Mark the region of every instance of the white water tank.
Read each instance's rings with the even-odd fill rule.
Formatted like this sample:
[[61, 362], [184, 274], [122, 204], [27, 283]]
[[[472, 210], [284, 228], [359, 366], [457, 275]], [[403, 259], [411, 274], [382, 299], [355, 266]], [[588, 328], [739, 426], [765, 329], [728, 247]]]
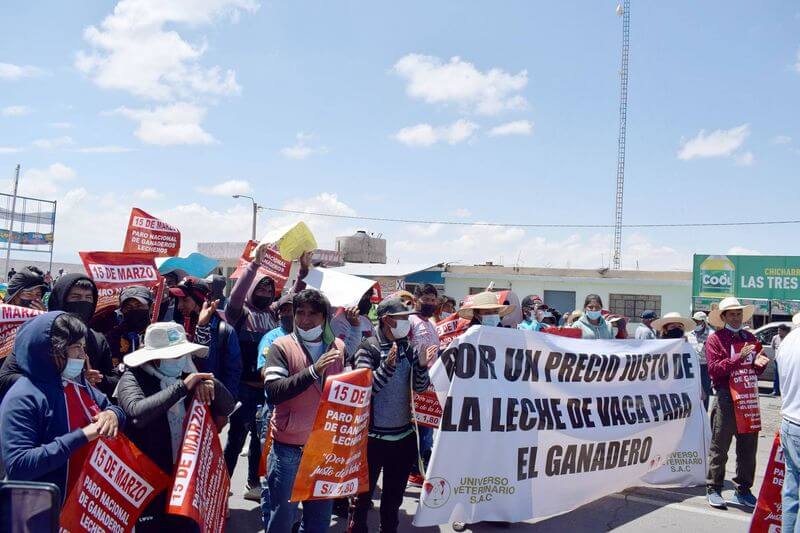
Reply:
[[370, 235], [365, 231], [361, 230], [350, 236], [336, 237], [336, 250], [342, 254], [343, 261], [349, 263], [386, 263], [386, 240], [381, 238]]

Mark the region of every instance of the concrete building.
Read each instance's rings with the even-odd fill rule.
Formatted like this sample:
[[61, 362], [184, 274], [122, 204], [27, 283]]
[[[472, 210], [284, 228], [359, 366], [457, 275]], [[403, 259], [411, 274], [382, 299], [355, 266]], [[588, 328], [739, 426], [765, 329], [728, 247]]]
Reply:
[[349, 263], [381, 263], [385, 264], [387, 260], [386, 247], [386, 240], [372, 235], [360, 229], [355, 235], [338, 237], [336, 239], [336, 251], [341, 253], [343, 261]]
[[582, 308], [585, 297], [593, 293], [600, 295], [606, 308], [612, 312], [622, 314], [637, 322], [643, 310], [650, 309], [661, 315], [675, 310], [687, 316], [691, 306], [692, 273], [680, 271], [635, 271], [600, 269], [574, 269], [506, 267], [488, 263], [484, 265], [469, 266], [449, 265], [442, 274], [445, 284], [445, 293], [460, 302], [465, 296], [483, 291], [492, 282], [495, 290], [513, 290], [520, 298], [532, 294], [541, 296], [546, 304], [563, 313]]

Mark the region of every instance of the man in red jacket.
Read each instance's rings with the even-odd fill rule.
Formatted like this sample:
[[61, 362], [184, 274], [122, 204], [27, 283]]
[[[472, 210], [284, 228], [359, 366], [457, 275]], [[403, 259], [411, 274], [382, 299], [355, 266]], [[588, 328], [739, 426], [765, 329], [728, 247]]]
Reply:
[[736, 419], [729, 383], [732, 372], [750, 364], [758, 374], [762, 374], [769, 360], [762, 351], [755, 354], [757, 341], [753, 334], [743, 329], [743, 324], [752, 318], [754, 307], [741, 305], [735, 297], [722, 299], [718, 308], [709, 315], [709, 322], [718, 330], [708, 337], [706, 348], [708, 370], [716, 391], [716, 398], [711, 411], [712, 438], [709, 453], [709, 469], [707, 477], [707, 500], [712, 507], [723, 509], [728, 508], [721, 494], [730, 445], [734, 435], [736, 439], [736, 475], [733, 479], [736, 490], [731, 502], [753, 508], [757, 503], [751, 491], [755, 473], [758, 433], [737, 433]]

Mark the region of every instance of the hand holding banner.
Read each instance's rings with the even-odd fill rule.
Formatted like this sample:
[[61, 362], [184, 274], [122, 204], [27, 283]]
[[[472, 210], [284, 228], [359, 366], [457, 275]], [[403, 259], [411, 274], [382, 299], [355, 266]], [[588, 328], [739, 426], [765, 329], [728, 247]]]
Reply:
[[367, 491], [369, 487], [369, 473], [367, 463], [367, 450], [372, 382], [372, 370], [360, 369], [330, 377], [326, 380], [312, 432], [304, 448], [291, 497], [291, 502], [348, 497]]
[[65, 530], [71, 532], [116, 531], [121, 532], [132, 531], [140, 514], [155, 496], [168, 486], [169, 478], [122, 434], [113, 439], [100, 439], [95, 441], [79, 476], [62, 509], [60, 526]]
[[222, 532], [224, 528], [230, 482], [216, 428], [207, 406], [195, 398], [186, 413], [184, 436], [177, 463], [173, 483], [168, 499], [168, 513], [185, 516], [197, 522], [201, 532]]
[[175, 256], [179, 255], [181, 237], [178, 229], [152, 216], [140, 209], [132, 208], [123, 249], [124, 253], [146, 253], [161, 257], [168, 256]]
[[[287, 282], [291, 269], [291, 262], [283, 259], [274, 245], [267, 245], [267, 249], [258, 272], [273, 279], [275, 283], [276, 294], [281, 292]], [[238, 279], [244, 270], [251, 261], [255, 250], [259, 245], [258, 241], [250, 240], [246, 245], [235, 271], [230, 277], [232, 279]]]

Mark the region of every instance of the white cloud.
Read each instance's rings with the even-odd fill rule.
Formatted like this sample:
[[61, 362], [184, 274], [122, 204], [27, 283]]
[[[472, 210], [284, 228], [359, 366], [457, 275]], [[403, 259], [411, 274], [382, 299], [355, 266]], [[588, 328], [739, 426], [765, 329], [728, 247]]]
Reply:
[[157, 200], [163, 198], [163, 194], [155, 189], [151, 188], [146, 188], [141, 190], [134, 193], [137, 198], [144, 200]]
[[206, 114], [206, 109], [186, 102], [179, 102], [174, 104], [150, 109], [130, 109], [126, 107], [121, 107], [106, 114], [116, 114], [140, 122], [135, 134], [143, 143], [165, 146], [170, 145], [193, 144], [210, 144], [216, 142], [212, 136], [202, 128], [201, 123]]
[[49, 124], [49, 126], [56, 129], [68, 129], [72, 127], [72, 124], [68, 122], [53, 122]]
[[779, 144], [781, 145], [786, 144], [790, 144], [792, 141], [792, 137], [784, 135], [778, 135], [773, 138], [772, 141], [775, 144]]
[[507, 123], [497, 126], [491, 129], [488, 134], [490, 136], [523, 135], [531, 135], [533, 124], [526, 120], [520, 120]]
[[21, 116], [29, 114], [33, 112], [33, 108], [23, 105], [14, 105], [5, 107], [0, 110], [0, 114], [7, 117], [12, 116]]
[[750, 128], [749, 124], [742, 124], [742, 125], [726, 130], [717, 129], [707, 135], [705, 130], [701, 130], [696, 137], [684, 142], [678, 153], [678, 158], [682, 160], [689, 160], [697, 158], [716, 157], [726, 157], [730, 156], [740, 148], [750, 133]]
[[0, 62], [0, 79], [8, 81], [17, 81], [26, 78], [39, 77], [44, 75], [47, 73], [40, 68], [28, 65], [19, 65], [8, 63], [4, 63]]
[[[795, 70], [799, 73], [800, 73], [800, 49], [798, 49], [797, 55], [797, 59], [794, 65]], [[796, 14], [796, 18], [798, 18], [797, 16]]]
[[61, 136], [63, 137], [51, 138], [46, 138], [34, 140], [31, 144], [35, 147], [46, 150], [51, 150], [65, 147], [74, 144], [74, 140], [69, 136]]
[[[25, 196], [42, 197], [46, 199], [54, 199], [61, 192], [61, 188], [63, 184], [74, 179], [76, 174], [74, 169], [62, 163], [54, 163], [45, 168], [41, 169], [35, 168], [24, 170], [20, 177], [18, 194]], [[6, 180], [6, 185], [5, 190], [10, 192], [13, 188], [13, 180]]]
[[751, 166], [754, 162], [755, 159], [753, 153], [749, 151], [734, 155], [734, 159], [737, 165], [742, 166]]
[[85, 147], [74, 150], [80, 153], [124, 153], [134, 151], [136, 149], [127, 147], [112, 145], [107, 146]]
[[757, 250], [739, 246], [734, 246], [729, 249], [725, 254], [732, 255], [764, 255], [763, 252]]
[[218, 66], [206, 67], [200, 62], [208, 47], [204, 39], [194, 45], [183, 38], [177, 29], [182, 26], [194, 29], [210, 25], [227, 16], [235, 18], [240, 10], [255, 12], [259, 6], [257, 0], [120, 0], [111, 14], [98, 25], [86, 28], [83, 35], [91, 50], [78, 52], [75, 64], [78, 69], [87, 75], [101, 88], [123, 90], [141, 97], [163, 102], [193, 97], [238, 94], [241, 90], [233, 70], [224, 70]]
[[290, 159], [301, 160], [305, 159], [313, 155], [322, 155], [328, 153], [327, 147], [323, 146], [313, 146], [312, 143], [316, 136], [312, 134], [308, 134], [301, 132], [296, 135], [296, 142], [294, 145], [282, 148], [280, 151], [283, 156]]
[[434, 127], [429, 124], [419, 124], [414, 126], [403, 128], [394, 135], [395, 140], [411, 147], [427, 147], [440, 142], [446, 142], [451, 145], [459, 144], [471, 138], [479, 127], [477, 124], [460, 118], [459, 120], [447, 126]]
[[[321, 248], [333, 248], [336, 236], [353, 234], [357, 228], [344, 220], [327, 217], [313, 216], [296, 213], [289, 213], [271, 212], [268, 217], [262, 217], [262, 220], [266, 219], [264, 240], [275, 241], [294, 225], [301, 221], [306, 223]], [[283, 209], [308, 213], [324, 213], [348, 216], [353, 216], [357, 214], [353, 208], [341, 201], [335, 193], [323, 192], [315, 196], [295, 198], [287, 201], [280, 207]]]
[[451, 216], [459, 218], [466, 218], [470, 217], [473, 213], [468, 209], [464, 208], [460, 208], [449, 212], [450, 216]]
[[4, 147], [0, 147], [0, 154], [17, 153], [22, 152], [24, 149], [20, 147], [10, 147], [2, 146]]
[[229, 180], [210, 187], [206, 186], [199, 187], [195, 190], [204, 194], [222, 196], [230, 196], [240, 194], [247, 194], [251, 192], [252, 188], [249, 182], [245, 180]]
[[422, 100], [428, 103], [455, 104], [462, 109], [489, 115], [508, 110], [523, 109], [527, 107], [527, 100], [518, 93], [528, 84], [527, 71], [523, 70], [513, 75], [495, 67], [482, 73], [473, 64], [454, 56], [446, 63], [437, 57], [418, 54], [408, 54], [396, 62], [392, 71], [407, 81], [406, 92], [409, 97]]

